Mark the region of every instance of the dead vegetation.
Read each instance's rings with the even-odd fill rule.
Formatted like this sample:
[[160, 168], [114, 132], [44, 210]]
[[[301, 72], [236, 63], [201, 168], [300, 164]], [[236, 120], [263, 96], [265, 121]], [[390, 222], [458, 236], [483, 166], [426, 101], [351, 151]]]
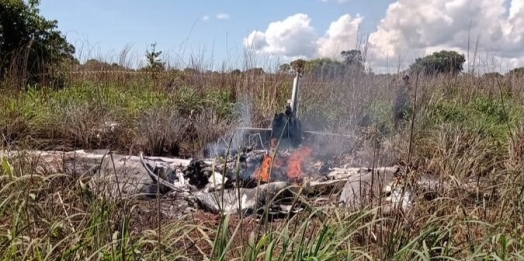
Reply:
[[[357, 78], [318, 83], [306, 75], [302, 84], [301, 119], [313, 129], [355, 136], [355, 142], [341, 143], [334, 139], [318, 143], [314, 150], [326, 150], [331, 158], [343, 157], [355, 167], [380, 166], [398, 164], [406, 171], [403, 182], [408, 183], [411, 177], [427, 175], [454, 185], [440, 187], [432, 201], [415, 199], [416, 204], [408, 211], [383, 215], [378, 208], [382, 202], [361, 208], [343, 208], [328, 200], [296, 215], [275, 220], [234, 215], [221, 215], [175, 208], [170, 195], [148, 201], [96, 195], [82, 178], [58, 173], [42, 173], [26, 157], [3, 158], [0, 179], [0, 259], [5, 260], [313, 260], [419, 260], [441, 259], [470, 260], [510, 260], [524, 258], [524, 222], [522, 212], [524, 205], [524, 179], [522, 173], [523, 138], [521, 120], [524, 115], [522, 100], [523, 83], [511, 78], [487, 80], [469, 75], [418, 80], [417, 93], [415, 122], [411, 131], [411, 116], [396, 129], [393, 112], [396, 90], [402, 87], [401, 75], [364, 75]], [[38, 87], [23, 93], [2, 95], [1, 99], [0, 126], [3, 148], [7, 151], [26, 148], [39, 149], [109, 149], [126, 154], [137, 154], [142, 151], [149, 155], [198, 156], [206, 146], [227, 134], [246, 116], [253, 127], [266, 127], [274, 113], [281, 111], [290, 94], [292, 77], [285, 75], [251, 75], [231, 73], [185, 75], [179, 72], [160, 74], [152, 78], [145, 74], [128, 74], [117, 77], [108, 72], [100, 75], [73, 73], [67, 78], [67, 88], [54, 90]], [[459, 185], [474, 181], [483, 182], [477, 191], [467, 192]], [[240, 103], [250, 103], [250, 110], [238, 110]]]

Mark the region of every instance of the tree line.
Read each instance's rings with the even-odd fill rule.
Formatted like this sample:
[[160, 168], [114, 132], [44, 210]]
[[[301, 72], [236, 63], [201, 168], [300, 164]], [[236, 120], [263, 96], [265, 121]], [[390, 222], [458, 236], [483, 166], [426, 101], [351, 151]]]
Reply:
[[[38, 10], [39, 0], [0, 0], [0, 80], [4, 80], [14, 75], [23, 80], [22, 84], [39, 83], [43, 82], [56, 84], [60, 76], [59, 72], [71, 65], [80, 65], [79, 61], [74, 57], [75, 47], [67, 41], [65, 37], [57, 28], [58, 21], [45, 19]], [[371, 70], [365, 68], [365, 58], [361, 50], [348, 50], [340, 53], [340, 59], [319, 58], [309, 60], [299, 59], [280, 65], [278, 73], [291, 74], [298, 71], [309, 74], [318, 78], [334, 78], [366, 73], [371, 73]], [[423, 57], [417, 58], [414, 63], [410, 65], [407, 73], [421, 73], [428, 75], [448, 74], [457, 75], [462, 72], [465, 61], [465, 56], [455, 51], [442, 50]], [[161, 51], [157, 51], [154, 44], [151, 49], [146, 51], [147, 65], [140, 69], [156, 72], [168, 70], [160, 59]], [[93, 67], [110, 68], [123, 68], [116, 64], [105, 64], [97, 60], [91, 59], [81, 65], [86, 68]], [[524, 76], [524, 67], [512, 69], [509, 73], [518, 76]], [[251, 68], [250, 72], [262, 74], [264, 72], [262, 68]], [[239, 73], [240, 69], [232, 72]]]

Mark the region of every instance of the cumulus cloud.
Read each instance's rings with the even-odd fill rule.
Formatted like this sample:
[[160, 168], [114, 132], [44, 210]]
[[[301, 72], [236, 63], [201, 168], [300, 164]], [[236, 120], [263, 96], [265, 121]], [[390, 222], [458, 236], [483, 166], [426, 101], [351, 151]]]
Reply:
[[320, 56], [323, 57], [334, 57], [339, 56], [341, 51], [355, 48], [357, 36], [358, 28], [363, 18], [359, 16], [353, 18], [349, 15], [343, 15], [336, 21], [332, 22], [324, 36], [319, 37], [315, 29], [311, 24], [311, 19], [307, 14], [299, 13], [282, 20], [270, 23], [265, 31], [252, 31], [244, 40], [244, 46], [256, 52], [288, 58], [295, 58], [302, 57], [311, 58]]
[[312, 57], [316, 55], [317, 51], [316, 41], [318, 38], [314, 29], [310, 24], [311, 20], [306, 14], [298, 13], [283, 20], [270, 23], [265, 31], [253, 31], [243, 40], [244, 46], [258, 53], [287, 57]]
[[[469, 47], [471, 60], [475, 48], [478, 41], [477, 69], [481, 63], [493, 63], [510, 68], [517, 66], [524, 66], [524, 0], [399, 0], [390, 4], [375, 30], [369, 33], [367, 59], [372, 67], [385, 67], [389, 60], [389, 66], [395, 66], [395, 62], [400, 61], [404, 67], [410, 64], [417, 58], [444, 49], [457, 51], [466, 54]], [[254, 31], [244, 38], [244, 46], [256, 52], [289, 58], [304, 57], [310, 58], [321, 57], [337, 57], [341, 50], [356, 49], [358, 42], [359, 27], [365, 19], [359, 15], [352, 16], [347, 14], [335, 19], [324, 33], [318, 33], [313, 26], [311, 18], [307, 14], [299, 13], [278, 21], [270, 23], [266, 29]], [[339, 0], [321, 0], [325, 1], [341, 1]]]
[[522, 37], [524, 30], [524, 0], [454, 0], [450, 1], [434, 0], [423, 1], [413, 0], [400, 0], [389, 5], [384, 18], [379, 23], [375, 32], [371, 33], [369, 38], [370, 48], [376, 57], [378, 63], [383, 64], [387, 57], [405, 57], [406, 62], [411, 62], [415, 57], [429, 54], [442, 49], [452, 49], [466, 54], [468, 48], [468, 37], [470, 51], [474, 48], [478, 38], [478, 51], [492, 54], [505, 59], [512, 64], [520, 63], [518, 57], [524, 57], [524, 41]]
[[220, 20], [230, 19], [228, 18], [230, 18], [229, 14], [225, 13], [220, 13], [216, 15], [216, 18]]
[[328, 57], [332, 58], [340, 55], [340, 52], [345, 50], [356, 49], [358, 48], [358, 33], [359, 27], [363, 20], [363, 17], [357, 15], [354, 19], [348, 14], [342, 16], [336, 21], [332, 22], [329, 28], [324, 36], [317, 40], [317, 44], [318, 52], [319, 56], [324, 57]]
[[204, 21], [207, 21], [211, 18], [207, 15], [206, 15], [202, 17], [203, 22]]

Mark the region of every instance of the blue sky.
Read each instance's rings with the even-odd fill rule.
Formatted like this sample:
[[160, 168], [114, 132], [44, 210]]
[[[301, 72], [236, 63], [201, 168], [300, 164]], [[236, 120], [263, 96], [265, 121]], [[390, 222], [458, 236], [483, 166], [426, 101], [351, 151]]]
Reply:
[[[213, 55], [213, 60], [220, 61], [237, 58], [243, 54], [242, 40], [253, 30], [265, 30], [269, 23], [283, 19], [297, 13], [304, 13], [309, 15], [313, 27], [320, 32], [326, 31], [332, 21], [345, 14], [355, 15], [360, 14], [366, 18], [361, 26], [364, 31], [374, 30], [377, 22], [383, 16], [390, 0], [376, 0], [371, 7], [370, 1], [356, 0], [345, 2], [324, 2], [317, 0], [292, 1], [288, 0], [248, 1], [204, 1], [200, 0], [190, 1], [162, 1], [156, 0], [144, 1], [114, 0], [108, 1], [92, 0], [65, 1], [61, 0], [43, 0], [40, 7], [42, 15], [49, 19], [56, 19], [60, 30], [67, 35], [68, 40], [76, 46], [82, 56], [110, 56], [108, 53], [121, 51], [126, 44], [131, 44], [134, 52], [143, 52], [155, 41], [159, 49], [171, 54], [184, 55], [202, 55], [209, 60]], [[218, 14], [227, 14], [229, 19], [217, 19]], [[205, 21], [205, 15], [210, 19]], [[91, 50], [89, 55], [87, 49]]]
[[166, 60], [183, 67], [188, 66], [191, 56], [209, 69], [218, 69], [223, 61], [230, 67], [242, 67], [245, 49], [261, 58], [252, 65], [263, 67], [264, 57], [286, 61], [298, 58], [314, 58], [321, 57], [340, 58], [340, 51], [352, 49], [358, 46], [357, 37], [367, 36], [367, 65], [376, 71], [387, 70], [408, 66], [418, 57], [443, 49], [451, 49], [466, 54], [468, 39], [474, 43], [479, 36], [478, 56], [466, 62], [466, 69], [471, 65], [490, 71], [503, 71], [518, 66], [524, 66], [524, 17], [524, 0], [340, 0], [276, 0], [256, 1], [210, 0], [179, 1], [79, 0], [73, 1], [43, 0], [40, 6], [41, 12], [47, 19], [57, 19], [59, 28], [77, 48], [80, 58], [102, 58], [112, 61], [127, 44], [132, 47], [130, 60], [140, 61], [149, 45], [156, 42], [158, 49], [164, 52]]

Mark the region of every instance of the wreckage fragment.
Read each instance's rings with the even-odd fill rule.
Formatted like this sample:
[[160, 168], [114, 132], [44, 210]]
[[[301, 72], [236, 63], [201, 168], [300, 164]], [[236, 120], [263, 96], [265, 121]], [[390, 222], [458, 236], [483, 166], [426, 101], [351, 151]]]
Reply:
[[203, 189], [209, 182], [209, 178], [213, 175], [213, 171], [210, 166], [201, 160], [196, 160], [192, 159], [188, 166], [184, 168], [183, 172], [186, 179], [188, 179], [189, 184], [194, 186], [198, 189]]
[[288, 105], [284, 113], [279, 113], [275, 114], [272, 121], [271, 130], [271, 140], [275, 139], [281, 143], [281, 146], [286, 147], [297, 148], [302, 142], [302, 134], [303, 136], [302, 128], [300, 120], [295, 117], [291, 110], [290, 106]]
[[[157, 185], [162, 195], [170, 191], [176, 191], [193, 189], [194, 190], [204, 190], [208, 191], [222, 188], [228, 184], [229, 180], [228, 178], [213, 170], [211, 165], [202, 160], [191, 160], [187, 166], [182, 169], [172, 170], [163, 166], [161, 167], [152, 167], [151, 163], [146, 162], [143, 158], [142, 154], [140, 154], [140, 158], [143, 165], [146, 169], [153, 182], [153, 184], [147, 188], [147, 192], [157, 193]], [[162, 174], [168, 172], [168, 175]]]
[[346, 206], [353, 205], [357, 206], [362, 204], [374, 197], [378, 198], [382, 193], [385, 187], [393, 181], [394, 175], [398, 170], [398, 167], [388, 168], [383, 167], [374, 169], [364, 168], [350, 168], [346, 169], [338, 168], [328, 175], [329, 178], [337, 180], [347, 180], [345, 185], [340, 195], [339, 203]]
[[[298, 184], [286, 179], [287, 172], [282, 175], [283, 182], [272, 178], [265, 184], [258, 184], [253, 188], [239, 187], [232, 189], [230, 177], [221, 175], [216, 167], [212, 162], [203, 160], [193, 160], [153, 157], [119, 155], [105, 151], [87, 151], [82, 150], [69, 152], [49, 152], [33, 151], [11, 152], [5, 157], [23, 157], [36, 166], [36, 171], [53, 171], [53, 173], [67, 173], [76, 177], [91, 191], [98, 196], [105, 196], [116, 199], [129, 196], [136, 198], [145, 194], [150, 197], [158, 196], [157, 192], [171, 194], [169, 198], [176, 198], [177, 202], [171, 204], [179, 204], [185, 208], [190, 204], [198, 203], [201, 207], [214, 213], [236, 213], [240, 210], [244, 213], [258, 213], [262, 210], [277, 214], [299, 211], [304, 205], [295, 205], [291, 204], [299, 191], [301, 197], [311, 202], [319, 199], [319, 195], [339, 196], [339, 203], [344, 206], [363, 206], [380, 202], [383, 214], [395, 209], [408, 210], [420, 200], [428, 201], [438, 197], [456, 193], [469, 196], [473, 200], [489, 200], [499, 196], [497, 190], [493, 188], [491, 183], [473, 178], [451, 182], [432, 175], [421, 175], [415, 180], [410, 180], [406, 183], [396, 177], [401, 168], [397, 166], [368, 168], [337, 168], [330, 166], [330, 173], [321, 178], [309, 180]], [[246, 167], [245, 174], [252, 176], [262, 158], [267, 155], [264, 151], [249, 151], [243, 163]], [[294, 152], [284, 151], [275, 158], [288, 161], [272, 162], [280, 167], [273, 170], [286, 170]], [[316, 172], [321, 166], [311, 170], [311, 166], [321, 164], [312, 162], [303, 172]], [[307, 147], [302, 147], [307, 152]]]
[[210, 192], [205, 192], [199, 191], [193, 194], [200, 206], [214, 213], [232, 214], [236, 213], [240, 210], [245, 214], [256, 212], [267, 205], [276, 205], [285, 198], [282, 192], [289, 184], [285, 182], [273, 182], [271, 183], [263, 184], [255, 188], [241, 188]]

